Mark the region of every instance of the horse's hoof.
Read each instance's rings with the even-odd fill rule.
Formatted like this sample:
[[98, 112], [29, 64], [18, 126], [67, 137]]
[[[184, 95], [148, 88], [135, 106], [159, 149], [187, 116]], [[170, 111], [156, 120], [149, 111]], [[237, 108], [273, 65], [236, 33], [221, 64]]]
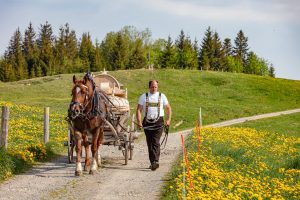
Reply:
[[84, 171], [88, 172], [89, 170], [90, 172], [91, 167], [89, 166], [85, 166], [84, 169]]
[[81, 176], [82, 175], [82, 171], [75, 171], [75, 176]]
[[97, 170], [90, 170], [89, 174], [94, 175], [96, 171]]

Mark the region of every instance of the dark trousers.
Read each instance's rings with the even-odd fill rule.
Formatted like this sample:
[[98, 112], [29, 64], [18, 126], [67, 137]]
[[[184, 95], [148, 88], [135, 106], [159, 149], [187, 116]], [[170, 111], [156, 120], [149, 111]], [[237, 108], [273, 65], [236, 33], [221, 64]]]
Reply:
[[153, 163], [154, 161], [159, 162], [160, 152], [160, 138], [161, 138], [164, 127], [164, 122], [163, 117], [160, 117], [157, 122], [153, 123], [146, 122], [145, 118], [143, 121], [144, 132], [145, 132], [148, 149], [150, 163]]

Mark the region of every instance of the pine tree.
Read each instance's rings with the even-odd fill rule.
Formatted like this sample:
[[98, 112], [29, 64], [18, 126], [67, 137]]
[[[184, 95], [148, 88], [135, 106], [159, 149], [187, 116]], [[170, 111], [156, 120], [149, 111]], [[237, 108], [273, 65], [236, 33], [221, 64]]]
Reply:
[[247, 57], [249, 48], [248, 47], [248, 38], [246, 37], [245, 36], [242, 30], [240, 30], [237, 35], [234, 42], [235, 42], [234, 51], [233, 49], [234, 55], [237, 59], [241, 60], [243, 67], [245, 67], [247, 63]]
[[82, 61], [83, 65], [81, 69], [80, 70], [81, 72], [86, 71], [91, 71], [91, 64], [94, 54], [94, 47], [92, 43], [90, 34], [88, 33], [83, 33], [81, 40], [80, 46], [79, 49], [79, 56]]
[[161, 68], [174, 68], [176, 65], [175, 58], [176, 56], [174, 47], [173, 42], [170, 36], [168, 36], [168, 39], [164, 48], [162, 51], [161, 57], [160, 58]]
[[211, 66], [213, 70], [218, 71], [224, 71], [225, 69], [225, 63], [226, 63], [223, 49], [222, 48], [222, 43], [217, 32], [215, 32], [213, 36], [213, 55], [211, 59]]
[[213, 67], [211, 65], [214, 52], [213, 37], [213, 32], [212, 32], [210, 27], [209, 26], [205, 33], [205, 35], [203, 39], [201, 44], [201, 48], [199, 57], [200, 69], [209, 70]]
[[198, 64], [197, 55], [194, 49], [191, 41], [189, 37], [190, 36], [185, 36], [184, 32], [182, 29], [181, 32], [178, 38], [175, 42], [176, 49], [177, 53], [177, 64], [179, 68], [183, 69], [187, 68], [191, 69], [196, 68]]
[[197, 69], [201, 68], [200, 67], [200, 62], [199, 61], [200, 57], [199, 59], [200, 50], [198, 44], [198, 40], [195, 38], [193, 45], [194, 52], [197, 54], [195, 55], [197, 58]]
[[43, 26], [41, 23], [40, 28], [39, 37], [37, 41], [38, 47], [40, 51], [40, 55], [39, 53], [41, 64], [42, 76], [50, 75], [55, 74], [55, 72], [53, 68], [54, 59], [53, 50], [53, 44], [54, 38], [52, 28], [50, 24], [46, 21], [46, 22]]
[[127, 64], [129, 60], [128, 59], [129, 46], [126, 43], [126, 38], [124, 38], [123, 33], [119, 31], [116, 36], [115, 42], [111, 53], [111, 65], [113, 70], [125, 69]]
[[15, 81], [16, 79], [14, 70], [12, 64], [10, 63], [6, 60], [2, 60], [0, 64], [0, 80], [4, 82]]
[[35, 39], [36, 41], [36, 34], [33, 27], [31, 22], [30, 22], [28, 27], [25, 31], [24, 38], [23, 46], [22, 47], [24, 56], [26, 60], [27, 66], [28, 76], [31, 78], [35, 77], [34, 68], [34, 64], [35, 66], [38, 61], [38, 49]]
[[227, 38], [225, 38], [223, 44], [223, 49], [224, 55], [225, 57], [229, 56], [233, 56], [233, 51], [231, 41], [231, 39]]
[[141, 38], [137, 38], [134, 43], [134, 45], [131, 51], [131, 54], [129, 58], [129, 62], [126, 68], [129, 69], [135, 69], [142, 68], [146, 66], [146, 60], [144, 52], [142, 40]]
[[23, 55], [22, 48], [22, 36], [20, 31], [18, 27], [10, 41], [10, 43], [7, 51], [5, 57], [7, 60], [9, 64], [11, 64], [12, 67], [15, 73], [15, 76], [16, 80], [20, 80], [26, 78], [27, 78], [28, 73], [25, 59]]
[[74, 30], [70, 30], [69, 24], [67, 22], [65, 25], [65, 47], [67, 59], [67, 70], [70, 72], [72, 72], [72, 68], [73, 64], [75, 61], [75, 59], [78, 55], [78, 43], [75, 31]]
[[184, 55], [184, 45], [185, 35], [183, 30], [181, 30], [180, 35], [179, 34], [177, 41], [176, 39], [175, 43], [177, 54], [177, 67], [181, 68], [181, 69], [185, 68]]
[[67, 58], [65, 40], [65, 30], [63, 26], [62, 25], [59, 29], [59, 35], [56, 39], [55, 42], [55, 49], [54, 47], [55, 53], [55, 69], [56, 73], [60, 74], [65, 72], [67, 63]]
[[104, 69], [103, 64], [103, 59], [101, 51], [100, 45], [96, 39], [96, 44], [91, 57], [92, 58], [91, 63], [91, 71], [94, 72], [99, 71]]

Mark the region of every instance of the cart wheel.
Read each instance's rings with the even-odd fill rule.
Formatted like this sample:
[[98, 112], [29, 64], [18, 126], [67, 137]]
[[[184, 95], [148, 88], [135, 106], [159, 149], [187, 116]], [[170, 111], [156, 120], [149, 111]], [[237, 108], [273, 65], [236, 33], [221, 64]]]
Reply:
[[129, 144], [129, 160], [132, 160], [133, 156], [133, 141], [130, 141]]
[[74, 149], [74, 143], [72, 134], [71, 134], [69, 130], [68, 135], [68, 161], [69, 163], [73, 163], [74, 161], [73, 151]]
[[68, 161], [69, 163], [73, 163], [74, 162], [73, 151], [73, 147], [69, 146], [68, 149]]

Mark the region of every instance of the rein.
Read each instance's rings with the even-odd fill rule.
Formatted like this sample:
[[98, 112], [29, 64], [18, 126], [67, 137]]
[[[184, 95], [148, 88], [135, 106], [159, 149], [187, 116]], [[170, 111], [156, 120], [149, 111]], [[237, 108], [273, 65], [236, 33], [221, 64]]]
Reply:
[[[141, 127], [143, 128], [141, 129], [148, 130], [156, 130], [162, 128], [164, 128], [164, 132], [165, 134], [163, 139], [160, 145], [164, 147], [161, 148], [161, 150], [165, 149], [167, 143], [169, 131], [169, 125], [164, 125], [160, 126], [154, 125], [152, 126]], [[132, 123], [136, 123], [134, 124], [139, 125], [135, 122]]]

